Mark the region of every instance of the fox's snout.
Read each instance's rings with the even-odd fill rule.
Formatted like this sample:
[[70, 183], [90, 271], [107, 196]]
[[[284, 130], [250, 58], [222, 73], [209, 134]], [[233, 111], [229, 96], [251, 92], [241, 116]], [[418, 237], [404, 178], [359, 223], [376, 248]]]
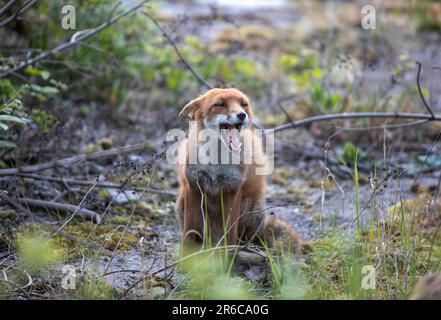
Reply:
[[236, 115], [239, 120], [243, 121], [247, 118], [247, 114], [245, 112], [241, 112]]

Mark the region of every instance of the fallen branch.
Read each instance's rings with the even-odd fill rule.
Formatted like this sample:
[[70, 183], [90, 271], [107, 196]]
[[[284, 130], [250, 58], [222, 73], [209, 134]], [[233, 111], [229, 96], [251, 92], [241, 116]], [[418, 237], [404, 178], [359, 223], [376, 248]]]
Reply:
[[[114, 189], [121, 189], [120, 185], [109, 183], [97, 183], [89, 181], [70, 179], [59, 178], [50, 176], [46, 176], [35, 174], [18, 173], [16, 174], [11, 174], [9, 175], [15, 176], [37, 180], [65, 183], [73, 185], [91, 186], [94, 185], [94, 187]], [[126, 189], [140, 192], [144, 191], [145, 192], [163, 195], [170, 196], [177, 196], [176, 192], [157, 189], [153, 189], [149, 188], [145, 190], [141, 187], [135, 187], [127, 185], [125, 187]], [[5, 174], [5, 176], [10, 174]]]
[[144, 141], [136, 144], [97, 152], [79, 155], [51, 161], [39, 164], [27, 166], [16, 168], [0, 169], [0, 175], [11, 175], [21, 173], [27, 173], [44, 170], [52, 168], [59, 166], [64, 167], [69, 167], [79, 162], [84, 161], [90, 161], [107, 158], [121, 154], [127, 153], [148, 147], [150, 143], [148, 141]]
[[75, 33], [72, 37], [69, 42], [64, 43], [48, 51], [43, 52], [34, 58], [26, 60], [22, 62], [16, 66], [0, 74], [0, 78], [4, 77], [21, 70], [30, 65], [34, 65], [35, 63], [44, 59], [53, 54], [60, 52], [76, 45], [80, 43], [84, 40], [96, 34], [120, 20], [122, 18], [137, 10], [143, 6], [149, 0], [144, 0], [111, 19], [103, 23], [97, 27], [89, 30], [85, 30], [80, 32]]
[[42, 208], [47, 209], [58, 210], [63, 212], [72, 213], [76, 212], [77, 215], [81, 216], [90, 220], [97, 224], [101, 224], [101, 217], [96, 212], [83, 208], [74, 205], [56, 202], [50, 201], [33, 199], [29, 198], [15, 198], [16, 201], [27, 205], [31, 207]]
[[7, 203], [11, 206], [18, 210], [17, 213], [25, 216], [29, 216], [28, 215], [29, 210], [28, 210], [22, 206], [16, 201], [10, 197], [3, 191], [0, 190], [0, 199], [4, 200]]

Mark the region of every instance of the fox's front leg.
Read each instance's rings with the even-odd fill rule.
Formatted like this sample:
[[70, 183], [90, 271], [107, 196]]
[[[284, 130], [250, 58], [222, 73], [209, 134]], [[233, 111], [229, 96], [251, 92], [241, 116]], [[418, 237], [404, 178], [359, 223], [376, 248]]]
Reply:
[[184, 214], [183, 220], [182, 239], [183, 253], [187, 252], [192, 252], [200, 249], [204, 238], [203, 218], [200, 205], [201, 201], [201, 195], [190, 187], [183, 196], [183, 200]]

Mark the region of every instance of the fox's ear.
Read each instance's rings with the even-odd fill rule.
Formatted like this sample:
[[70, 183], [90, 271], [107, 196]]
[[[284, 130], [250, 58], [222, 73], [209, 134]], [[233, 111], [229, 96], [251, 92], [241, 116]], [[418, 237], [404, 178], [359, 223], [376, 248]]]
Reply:
[[194, 120], [194, 113], [202, 104], [204, 97], [205, 96], [201, 96], [191, 101], [183, 107], [183, 108], [179, 114], [180, 117], [189, 119]]

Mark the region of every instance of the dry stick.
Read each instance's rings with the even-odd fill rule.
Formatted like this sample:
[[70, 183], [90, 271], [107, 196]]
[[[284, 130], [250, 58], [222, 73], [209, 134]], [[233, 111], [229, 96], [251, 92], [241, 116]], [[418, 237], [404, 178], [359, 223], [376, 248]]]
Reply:
[[9, 8], [15, 4], [18, 0], [10, 0], [9, 2], [5, 4], [1, 9], [0, 7], [0, 16], [4, 14]]
[[415, 121], [407, 123], [395, 124], [387, 124], [379, 126], [358, 127], [336, 127], [337, 130], [342, 131], [356, 132], [360, 131], [377, 130], [381, 130], [388, 129], [386, 130], [398, 129], [408, 127], [418, 126], [426, 123], [430, 120], [418, 120], [420, 121]]
[[146, 141], [139, 143], [118, 148], [111, 149], [87, 154], [78, 155], [56, 160], [34, 165], [25, 166], [17, 168], [0, 169], [0, 176], [5, 175], [13, 175], [19, 173], [27, 173], [44, 170], [52, 168], [59, 166], [64, 167], [69, 167], [79, 162], [84, 161], [90, 161], [102, 159], [122, 154], [127, 153], [148, 147], [150, 143]]
[[274, 133], [289, 129], [293, 129], [298, 127], [307, 125], [316, 122], [326, 121], [340, 119], [372, 118], [382, 118], [405, 119], [428, 120], [437, 121], [441, 121], [441, 116], [436, 115], [413, 113], [387, 112], [361, 112], [359, 113], [349, 113], [333, 114], [319, 115], [299, 120], [294, 121], [289, 123], [278, 126], [272, 129], [267, 129], [273, 131]]
[[112, 25], [124, 17], [135, 11], [143, 6], [149, 0], [144, 0], [111, 19], [103, 23], [97, 27], [93, 29], [74, 34], [70, 41], [62, 44], [48, 51], [42, 53], [34, 58], [24, 61], [15, 67], [4, 72], [0, 74], [0, 79], [11, 74], [11, 73], [19, 71], [30, 65], [32, 65], [39, 61], [40, 61], [53, 54], [60, 52], [78, 44], [82, 41], [98, 33], [104, 29]]
[[49, 209], [58, 210], [65, 212], [75, 212], [79, 215], [91, 220], [97, 224], [101, 224], [101, 218], [96, 212], [83, 208], [74, 205], [56, 202], [50, 201], [33, 199], [29, 198], [17, 198], [16, 200], [29, 206], [33, 207]]
[[[5, 26], [11, 22], [17, 19], [19, 15], [23, 13], [29, 9], [32, 5], [34, 5], [37, 0], [30, 0], [26, 2], [19, 8], [17, 10], [13, 15], [7, 18], [0, 22], [0, 28], [4, 27]], [[4, 7], [7, 7], [11, 4], [9, 3]], [[4, 9], [3, 7], [2, 12]]]
[[[416, 61], [416, 63], [418, 66], [417, 77], [416, 82], [417, 80], [417, 86], [419, 94], [423, 103], [425, 107], [432, 117], [433, 120], [435, 118], [435, 114], [433, 112], [431, 108], [428, 104], [422, 92], [421, 86], [420, 84], [420, 80], [421, 68], [422, 66], [420, 62]], [[435, 69], [437, 68], [436, 66]]]
[[215, 87], [202, 78], [192, 67], [186, 60], [182, 55], [176, 44], [171, 37], [159, 23], [153, 16], [149, 14], [147, 10], [142, 11], [155, 25], [162, 33], [169, 43], [171, 44], [175, 51], [181, 61], [189, 71], [190, 71], [200, 84], [204, 85], [206, 88], [211, 89]]
[[10, 197], [3, 191], [0, 190], [0, 198], [2, 199], [10, 205], [18, 210], [18, 213], [24, 215], [24, 216], [28, 216], [28, 210], [22, 206], [16, 201]]
[[[46, 176], [35, 174], [17, 173], [19, 174], [12, 174], [10, 175], [37, 180], [42, 180], [46, 181], [66, 183], [68, 184], [75, 185], [90, 186], [94, 184], [94, 182], [82, 180], [69, 179], [59, 178], [51, 176]], [[177, 196], [176, 192], [157, 189], [153, 189], [149, 188], [145, 192], [169, 196]], [[103, 188], [116, 189], [121, 189], [121, 186], [116, 184], [108, 183], [102, 182], [104, 183], [99, 183], [95, 184], [95, 187]], [[143, 187], [126, 186], [126, 189], [136, 191], [145, 191]]]
[[286, 110], [283, 106], [281, 102], [280, 101], [276, 101], [277, 106], [278, 106], [285, 115], [287, 117], [287, 121], [288, 119], [291, 123], [293, 122], [293, 118], [291, 116]]

